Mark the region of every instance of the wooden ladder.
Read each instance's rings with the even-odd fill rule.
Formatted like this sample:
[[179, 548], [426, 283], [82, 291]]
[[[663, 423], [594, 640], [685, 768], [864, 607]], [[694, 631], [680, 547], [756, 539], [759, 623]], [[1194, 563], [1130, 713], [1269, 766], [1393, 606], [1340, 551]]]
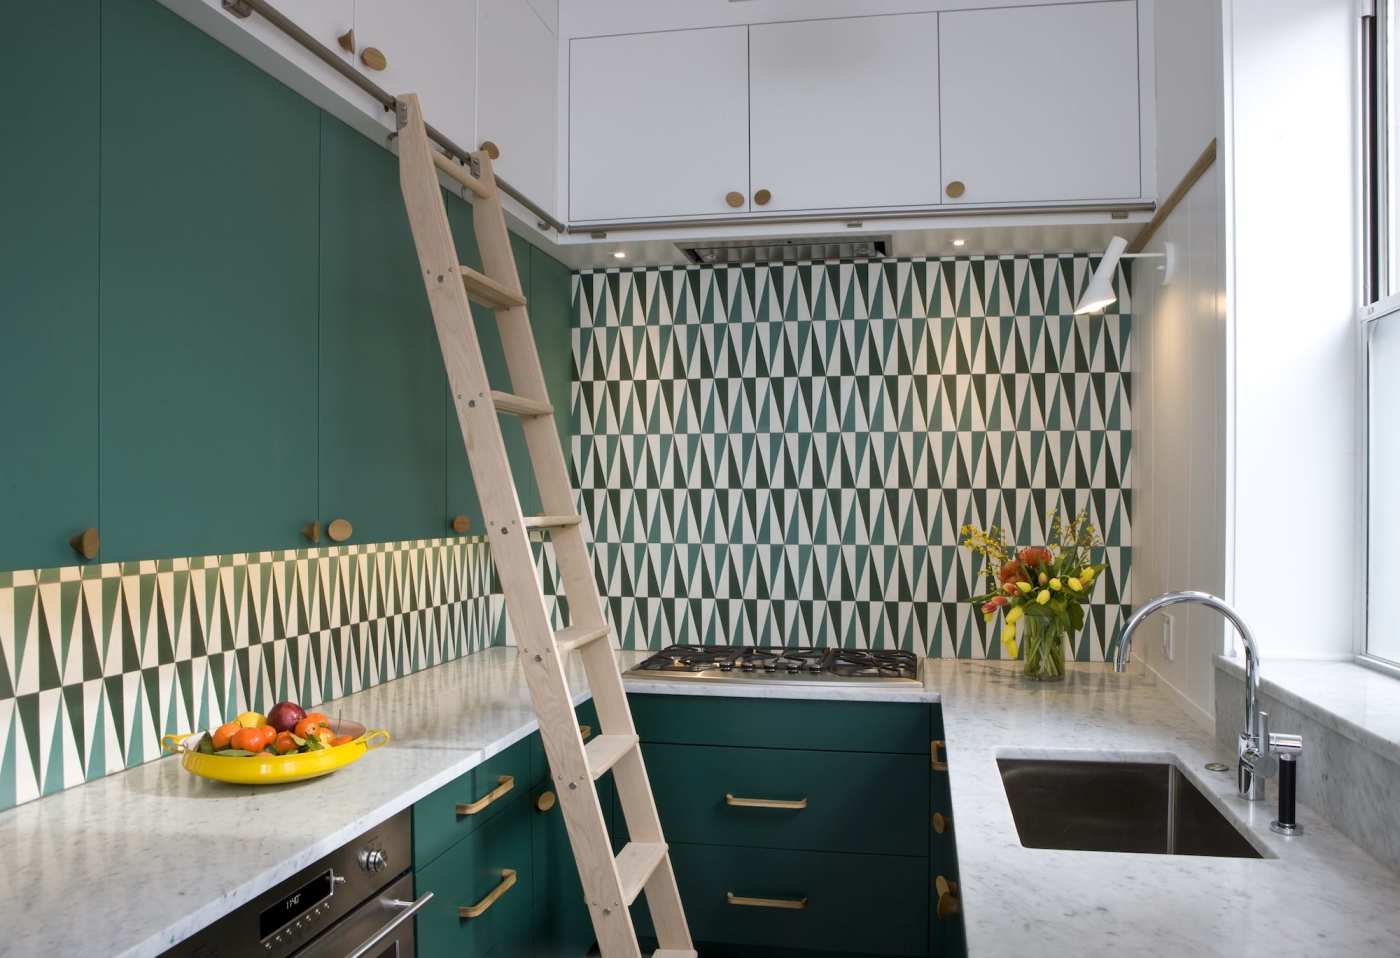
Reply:
[[[467, 167], [432, 149], [416, 95], [399, 96], [397, 113], [401, 187], [494, 560], [598, 943], [604, 958], [640, 958], [641, 950], [628, 908], [644, 890], [660, 947], [652, 958], [696, 958], [612, 645], [530, 324], [489, 155], [474, 153]], [[460, 264], [436, 172], [441, 171], [473, 193], [473, 222], [485, 272]], [[519, 416], [545, 514], [523, 516], [498, 415]], [[554, 632], [530, 544], [530, 530], [545, 530], [553, 542], [572, 624]], [[497, 316], [513, 392], [495, 391], [489, 383], [470, 308], [472, 301], [491, 307]], [[566, 655], [580, 655], [603, 731], [585, 746], [575, 716], [563, 665]], [[614, 857], [594, 782], [611, 770], [631, 841]]]

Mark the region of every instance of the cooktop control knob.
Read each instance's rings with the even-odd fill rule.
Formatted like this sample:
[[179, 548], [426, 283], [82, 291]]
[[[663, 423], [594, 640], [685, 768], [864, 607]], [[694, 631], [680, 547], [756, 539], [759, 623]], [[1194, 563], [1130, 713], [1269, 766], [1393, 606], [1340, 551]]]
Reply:
[[361, 850], [358, 857], [359, 863], [364, 871], [372, 873], [380, 872], [387, 868], [389, 863], [387, 855], [383, 849], [374, 848]]

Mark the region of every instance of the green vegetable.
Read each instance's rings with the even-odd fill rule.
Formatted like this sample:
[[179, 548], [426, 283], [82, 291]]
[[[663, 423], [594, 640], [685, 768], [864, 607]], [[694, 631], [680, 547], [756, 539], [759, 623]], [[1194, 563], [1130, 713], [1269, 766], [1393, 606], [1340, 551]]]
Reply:
[[234, 748], [228, 748], [214, 753], [221, 756], [242, 757], [249, 757], [258, 754], [247, 750]]

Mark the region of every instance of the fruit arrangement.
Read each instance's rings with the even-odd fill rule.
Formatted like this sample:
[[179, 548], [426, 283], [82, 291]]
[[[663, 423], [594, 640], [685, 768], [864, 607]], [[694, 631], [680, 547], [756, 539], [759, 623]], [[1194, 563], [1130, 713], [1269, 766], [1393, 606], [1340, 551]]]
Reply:
[[195, 752], [230, 757], [249, 757], [268, 754], [287, 755], [319, 751], [347, 744], [354, 740], [354, 735], [337, 734], [325, 713], [306, 711], [295, 703], [288, 701], [276, 704], [265, 716], [252, 710], [240, 713], [234, 720], [200, 736]]

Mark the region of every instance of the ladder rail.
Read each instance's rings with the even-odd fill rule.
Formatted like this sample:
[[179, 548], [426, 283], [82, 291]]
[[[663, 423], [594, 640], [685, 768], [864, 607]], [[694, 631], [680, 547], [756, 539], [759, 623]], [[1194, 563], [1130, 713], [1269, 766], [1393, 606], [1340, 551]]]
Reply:
[[576, 504], [554, 416], [536, 413], [521, 420], [545, 515], [531, 522], [523, 515], [502, 431], [497, 403], [483, 360], [471, 310], [471, 295], [492, 294], [511, 380], [510, 395], [525, 405], [548, 402], [546, 383], [533, 338], [490, 159], [484, 152], [472, 155], [483, 188], [473, 204], [473, 220], [485, 273], [462, 273], [437, 176], [438, 162], [430, 145], [417, 97], [399, 97], [400, 182], [472, 475], [488, 480], [476, 483], [486, 528], [528, 685], [598, 943], [605, 958], [642, 958], [627, 906], [640, 889], [645, 893], [662, 952], [694, 958], [693, 947], [612, 644], [587, 640], [571, 647], [581, 658], [606, 738], [618, 747], [606, 756], [633, 841], [651, 845], [645, 857], [636, 849], [625, 858], [625, 880], [611, 846], [586, 749], [575, 720], [564, 664], [538, 575], [530, 534], [531, 525], [548, 527], [569, 604], [572, 635], [608, 633], [582, 523], [541, 522], [574, 516]]

